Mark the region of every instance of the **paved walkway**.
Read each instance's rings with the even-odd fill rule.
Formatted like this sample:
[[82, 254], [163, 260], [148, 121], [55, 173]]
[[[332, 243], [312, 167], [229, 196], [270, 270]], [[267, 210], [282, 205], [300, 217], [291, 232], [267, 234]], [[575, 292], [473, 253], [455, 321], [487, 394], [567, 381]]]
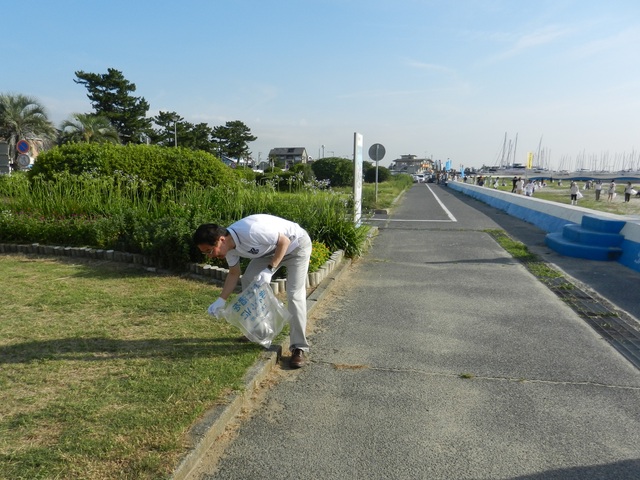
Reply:
[[501, 227], [546, 257], [629, 313], [638, 315], [637, 295], [640, 275], [617, 265], [555, 258], [541, 243], [542, 232], [441, 186], [421, 183], [410, 190], [390, 217], [374, 220], [381, 230], [368, 254], [350, 266], [314, 314], [311, 363], [299, 371], [277, 370], [278, 381], [266, 394], [259, 409], [239, 427], [238, 435], [227, 447], [221, 460], [197, 478], [205, 479], [431, 479], [638, 479], [640, 470], [640, 371], [593, 331], [589, 325], [505, 251], [483, 230]]

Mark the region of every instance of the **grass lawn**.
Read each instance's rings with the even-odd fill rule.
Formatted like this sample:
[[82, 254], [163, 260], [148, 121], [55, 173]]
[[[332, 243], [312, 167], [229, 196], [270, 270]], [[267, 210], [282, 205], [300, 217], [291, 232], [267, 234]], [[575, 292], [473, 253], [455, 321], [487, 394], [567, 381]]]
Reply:
[[231, 390], [241, 388], [241, 378], [263, 349], [253, 344], [236, 342], [239, 332], [224, 321], [213, 319], [206, 314], [206, 307], [217, 297], [218, 288], [205, 283], [173, 276], [163, 276], [116, 264], [41, 258], [19, 255], [1, 255], [0, 272], [4, 286], [0, 302], [0, 479], [159, 479], [168, 477], [186, 447], [184, 434], [197, 418]]

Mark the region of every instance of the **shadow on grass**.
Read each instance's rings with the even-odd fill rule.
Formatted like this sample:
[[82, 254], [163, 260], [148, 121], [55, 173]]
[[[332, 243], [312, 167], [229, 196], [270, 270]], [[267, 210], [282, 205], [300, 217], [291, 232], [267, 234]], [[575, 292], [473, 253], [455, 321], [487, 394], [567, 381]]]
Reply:
[[52, 360], [106, 361], [117, 359], [148, 358], [180, 358], [224, 356], [239, 354], [249, 351], [263, 348], [255, 344], [239, 342], [236, 337], [208, 338], [189, 338], [126, 340], [99, 337], [81, 338], [65, 338], [49, 340], [24, 342], [0, 347], [0, 364], [28, 363], [37, 361]]

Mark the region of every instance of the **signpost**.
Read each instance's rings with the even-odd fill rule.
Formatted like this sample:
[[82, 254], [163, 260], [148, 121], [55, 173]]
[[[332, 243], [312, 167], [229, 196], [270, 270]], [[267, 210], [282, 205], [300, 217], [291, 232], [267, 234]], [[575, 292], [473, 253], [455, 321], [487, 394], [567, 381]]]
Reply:
[[370, 158], [376, 162], [375, 190], [375, 198], [376, 204], [378, 199], [378, 163], [384, 156], [386, 152], [384, 146], [378, 143], [371, 145], [368, 153]]
[[26, 169], [30, 166], [31, 162], [31, 159], [29, 155], [24, 154], [20, 154], [17, 159], [18, 166], [22, 169]]
[[354, 193], [354, 222], [358, 227], [361, 221], [362, 199], [362, 185], [363, 157], [362, 153], [363, 147], [363, 135], [354, 131]]
[[16, 150], [21, 154], [26, 154], [29, 152], [30, 148], [30, 144], [25, 140], [21, 140], [17, 142], [16, 146]]

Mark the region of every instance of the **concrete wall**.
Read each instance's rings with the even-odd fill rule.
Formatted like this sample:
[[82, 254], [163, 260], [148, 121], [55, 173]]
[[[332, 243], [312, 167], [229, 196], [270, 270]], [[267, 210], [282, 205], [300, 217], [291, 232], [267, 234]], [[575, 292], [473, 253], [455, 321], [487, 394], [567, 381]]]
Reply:
[[564, 225], [571, 223], [580, 224], [583, 216], [587, 215], [626, 221], [625, 225], [621, 232], [625, 238], [622, 245], [623, 253], [618, 261], [622, 264], [636, 271], [640, 271], [640, 219], [636, 218], [600, 212], [577, 206], [572, 206], [497, 190], [489, 187], [482, 187], [462, 182], [456, 182], [448, 181], [448, 187], [458, 191], [532, 224], [549, 233], [561, 231]]

